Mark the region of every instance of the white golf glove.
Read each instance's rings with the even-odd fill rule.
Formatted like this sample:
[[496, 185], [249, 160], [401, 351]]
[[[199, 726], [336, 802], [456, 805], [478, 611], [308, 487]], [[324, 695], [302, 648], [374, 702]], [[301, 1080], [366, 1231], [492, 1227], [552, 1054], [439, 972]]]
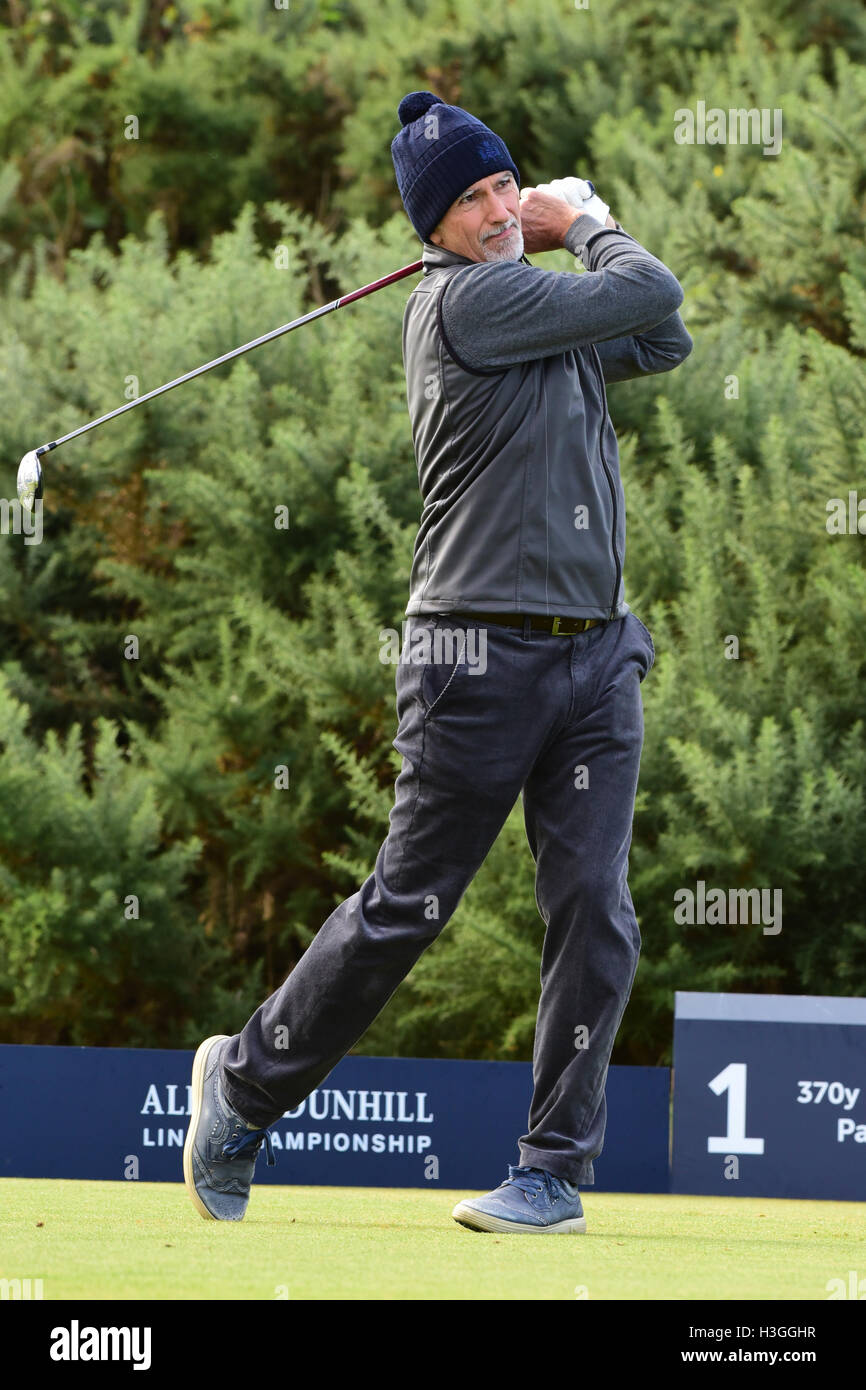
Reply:
[[595, 192], [592, 182], [573, 177], [557, 179], [550, 183], [537, 185], [538, 191], [564, 199], [582, 213], [587, 213], [604, 225], [610, 209]]

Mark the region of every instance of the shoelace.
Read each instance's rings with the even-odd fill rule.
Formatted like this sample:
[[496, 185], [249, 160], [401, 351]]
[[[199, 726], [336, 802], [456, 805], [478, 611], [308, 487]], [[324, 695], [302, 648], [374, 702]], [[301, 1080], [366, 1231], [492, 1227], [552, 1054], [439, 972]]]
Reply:
[[275, 1160], [271, 1136], [269, 1129], [247, 1131], [242, 1137], [238, 1135], [224, 1145], [223, 1154], [229, 1157], [234, 1157], [242, 1150], [252, 1144], [257, 1144], [264, 1140], [268, 1166], [275, 1166]]
[[544, 1170], [509, 1166], [509, 1176], [502, 1185], [513, 1185], [523, 1192], [535, 1197], [547, 1189], [554, 1198], [560, 1194], [552, 1186], [551, 1176]]

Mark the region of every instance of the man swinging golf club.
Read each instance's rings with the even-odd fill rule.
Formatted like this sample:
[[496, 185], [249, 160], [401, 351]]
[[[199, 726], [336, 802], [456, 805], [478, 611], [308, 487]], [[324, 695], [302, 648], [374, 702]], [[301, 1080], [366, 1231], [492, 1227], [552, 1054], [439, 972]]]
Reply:
[[[406, 646], [396, 674], [398, 729], [394, 745], [402, 757], [388, 834], [367, 881], [331, 914], [283, 985], [258, 1009], [239, 1035], [208, 1038], [197, 1050], [183, 1171], [191, 1198], [204, 1218], [242, 1220], [260, 1146], [273, 1163], [268, 1127], [310, 1095], [364, 1032], [450, 918], [520, 795], [536, 871], [536, 898], [545, 927], [528, 1130], [504, 1182], [487, 1196], [458, 1203], [454, 1219], [475, 1230], [532, 1233], [585, 1231], [579, 1186], [592, 1184], [606, 1124], [605, 1085], [611, 1050], [631, 990], [641, 942], [626, 876], [643, 731], [640, 685], [655, 659], [651, 637], [623, 599], [625, 512], [615, 433], [606, 408], [605, 383], [673, 369], [693, 347], [677, 310], [684, 296], [675, 276], [615, 222], [596, 198], [585, 212], [553, 191], [520, 192], [518, 170], [502, 140], [468, 112], [423, 91], [403, 99], [391, 155], [405, 209], [423, 245], [423, 277], [407, 301], [402, 332], [407, 394], [423, 507], [412, 567]], [[587, 274], [533, 268], [523, 253], [564, 247], [581, 259]], [[566, 179], [565, 193], [592, 194], [591, 186]], [[486, 637], [484, 666], [466, 657]]]

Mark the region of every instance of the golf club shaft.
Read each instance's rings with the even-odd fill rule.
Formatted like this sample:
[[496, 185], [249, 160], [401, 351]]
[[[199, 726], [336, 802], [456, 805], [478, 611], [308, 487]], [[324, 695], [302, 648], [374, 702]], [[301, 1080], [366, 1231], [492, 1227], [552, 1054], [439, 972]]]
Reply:
[[417, 261], [308, 313], [289, 323], [269, 332], [155, 389], [39, 448], [35, 451], [38, 457], [78, 436], [154, 398], [294, 329], [378, 290], [389, 284], [415, 273], [423, 268], [423, 261]]

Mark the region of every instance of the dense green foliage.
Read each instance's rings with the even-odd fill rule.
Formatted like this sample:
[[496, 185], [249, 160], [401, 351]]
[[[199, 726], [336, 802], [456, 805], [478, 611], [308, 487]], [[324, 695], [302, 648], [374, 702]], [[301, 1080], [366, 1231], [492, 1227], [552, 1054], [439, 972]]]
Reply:
[[[647, 730], [629, 879], [645, 947], [614, 1061], [666, 1062], [676, 988], [861, 995], [866, 989], [864, 535], [828, 533], [827, 501], [866, 493], [866, 16], [855, 0], [752, 5], [596, 0], [584, 11], [557, 0], [433, 0], [292, 0], [288, 11], [254, 0], [205, 0], [192, 4], [0, 0], [0, 448], [9, 499], [22, 452], [416, 256], [420, 246], [400, 206], [389, 153], [400, 96], [422, 86], [475, 111], [505, 138], [527, 184], [572, 173], [592, 176], [620, 222], [679, 276], [694, 353], [675, 373], [610, 387], [629, 511], [626, 598], [653, 630], [658, 660], [643, 689]], [[368, 874], [386, 828], [396, 767], [393, 668], [379, 662], [379, 629], [401, 623], [419, 501], [399, 349], [407, 281], [305, 328], [50, 455], [42, 544], [0, 533], [0, 1035], [4, 1041], [192, 1045], [207, 1031], [232, 1031], [285, 975], [328, 912]], [[454, 918], [359, 1045], [370, 1053], [525, 1058], [531, 1054], [542, 933], [519, 806]], [[708, 886], [782, 889], [784, 929], [676, 924], [673, 894], [702, 878]], [[782, 152], [767, 156], [759, 145], [676, 143], [674, 112], [698, 104], [783, 111]], [[534, 262], [571, 271], [574, 259], [562, 251]]]

